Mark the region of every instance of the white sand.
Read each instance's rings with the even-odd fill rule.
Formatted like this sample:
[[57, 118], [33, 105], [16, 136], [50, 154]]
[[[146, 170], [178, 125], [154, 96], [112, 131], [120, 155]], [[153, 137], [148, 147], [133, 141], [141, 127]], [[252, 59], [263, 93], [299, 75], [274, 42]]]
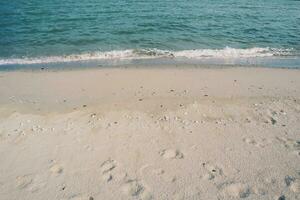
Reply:
[[248, 68], [222, 69], [173, 69], [106, 69], [96, 70], [45, 72], [0, 72], [0, 200], [20, 199], [25, 200], [83, 199], [87, 200], [110, 199], [161, 199], [165, 200], [186, 199], [202, 199], [206, 200], [223, 199], [300, 199], [300, 70]]

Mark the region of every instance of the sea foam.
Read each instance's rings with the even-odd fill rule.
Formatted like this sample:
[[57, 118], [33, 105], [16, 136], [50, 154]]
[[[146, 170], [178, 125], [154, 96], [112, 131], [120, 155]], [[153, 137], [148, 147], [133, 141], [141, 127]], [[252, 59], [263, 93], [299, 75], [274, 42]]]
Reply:
[[198, 59], [217, 58], [226, 59], [245, 58], [268, 57], [295, 56], [293, 49], [286, 49], [264, 48], [258, 48], [238, 49], [227, 47], [223, 49], [196, 49], [192, 50], [172, 51], [156, 49], [130, 49], [126, 50], [102, 51], [88, 53], [68, 55], [60, 56], [38, 57], [30, 57], [16, 58], [0, 59], [0, 65], [4, 65], [41, 64], [55, 63], [76, 62], [80, 61], [101, 60], [131, 60], [161, 58], [177, 58]]

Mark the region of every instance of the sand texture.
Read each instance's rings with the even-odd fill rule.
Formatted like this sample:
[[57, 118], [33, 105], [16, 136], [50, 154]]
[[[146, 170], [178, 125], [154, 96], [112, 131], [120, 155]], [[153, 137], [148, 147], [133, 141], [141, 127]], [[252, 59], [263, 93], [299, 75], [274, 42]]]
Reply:
[[0, 200], [57, 200], [93, 200], [112, 199], [121, 200], [131, 199], [148, 200], [152, 199], [173, 200], [205, 200], [230, 199], [293, 200], [300, 199], [300, 71], [284, 69], [242, 68], [218, 69], [185, 69], [166, 68], [162, 69], [93, 69], [77, 71], [68, 71], [0, 72]]

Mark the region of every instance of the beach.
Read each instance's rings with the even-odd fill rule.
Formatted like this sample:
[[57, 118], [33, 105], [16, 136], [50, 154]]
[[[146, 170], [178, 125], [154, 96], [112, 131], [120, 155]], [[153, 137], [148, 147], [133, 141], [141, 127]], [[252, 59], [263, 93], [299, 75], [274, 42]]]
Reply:
[[236, 199], [259, 200], [300, 200], [300, 7], [300, 0], [253, 1], [221, 0], [193, 0], [185, 1], [165, 0], [109, 1], [99, 0], [67, 1], [16, 0], [0, 2], [0, 200], [232, 200]]
[[277, 200], [292, 199], [300, 199], [300, 71], [296, 69], [286, 69], [238, 67], [210, 68], [181, 66], [169, 67], [98, 68], [66, 70], [0, 71], [0, 199], [6, 200], [59, 199], [63, 200], [134, 199], [175, 199], [193, 200], [204, 199], [273, 199]]

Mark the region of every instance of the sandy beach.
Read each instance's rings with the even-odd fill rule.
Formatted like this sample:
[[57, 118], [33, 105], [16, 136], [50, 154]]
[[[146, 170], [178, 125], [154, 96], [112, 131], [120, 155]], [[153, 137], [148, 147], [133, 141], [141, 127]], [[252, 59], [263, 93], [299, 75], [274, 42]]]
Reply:
[[178, 68], [166, 67], [161, 69], [157, 68], [127, 68], [48, 71], [46, 70], [0, 72], [0, 200], [7, 200], [71, 200], [134, 199], [191, 200], [248, 199], [293, 200], [300, 199], [300, 70], [255, 68]]

